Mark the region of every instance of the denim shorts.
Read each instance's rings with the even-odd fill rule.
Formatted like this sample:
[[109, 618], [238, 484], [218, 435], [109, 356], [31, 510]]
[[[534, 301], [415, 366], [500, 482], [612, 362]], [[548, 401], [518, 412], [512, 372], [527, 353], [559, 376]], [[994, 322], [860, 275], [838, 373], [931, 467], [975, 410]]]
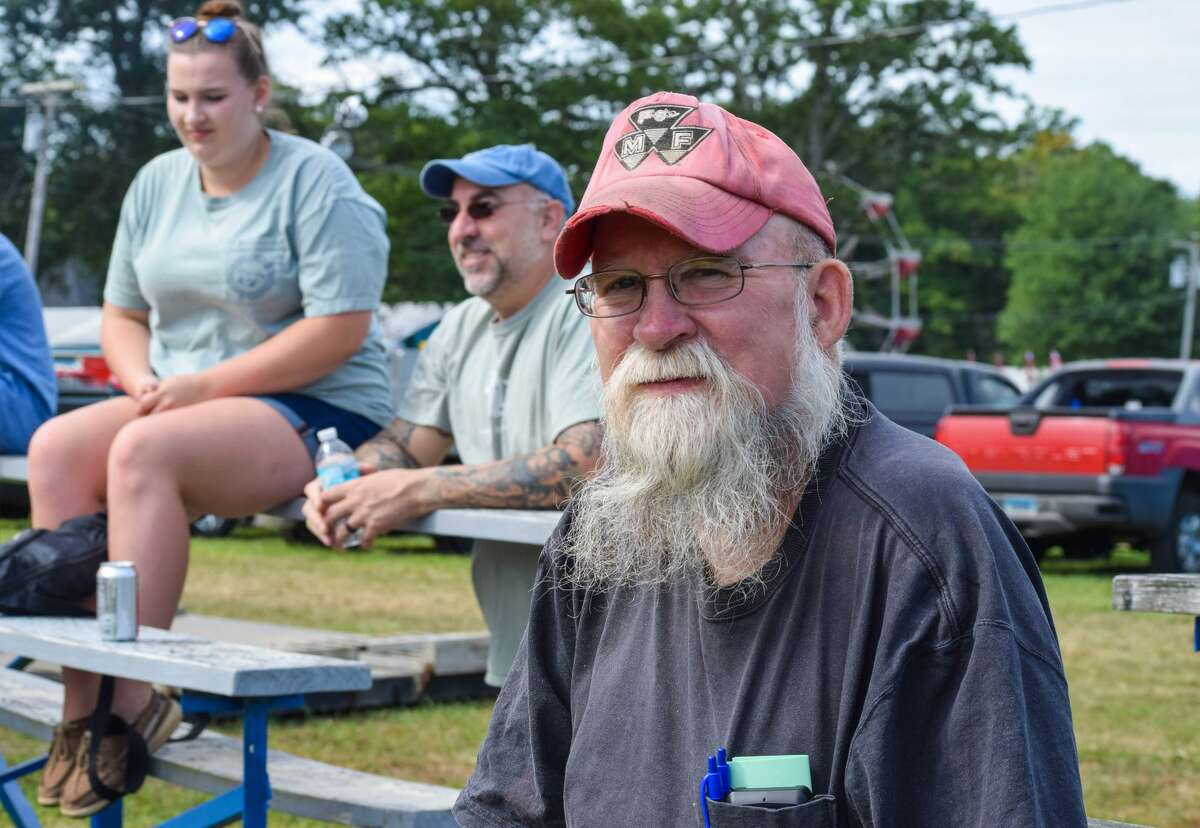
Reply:
[[353, 449], [372, 437], [381, 430], [381, 426], [365, 417], [306, 395], [286, 393], [283, 394], [261, 395], [251, 397], [262, 401], [280, 413], [298, 433], [305, 444], [311, 456], [315, 456], [318, 445], [317, 432], [327, 427], [336, 427], [339, 438]]

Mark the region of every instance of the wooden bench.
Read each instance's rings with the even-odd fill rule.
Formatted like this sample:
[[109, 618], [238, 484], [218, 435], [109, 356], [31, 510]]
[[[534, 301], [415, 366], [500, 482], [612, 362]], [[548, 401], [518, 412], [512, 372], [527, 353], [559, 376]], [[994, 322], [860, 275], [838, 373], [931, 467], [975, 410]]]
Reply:
[[[268, 807], [297, 815], [362, 826], [453, 826], [449, 811], [457, 790], [396, 780], [325, 765], [267, 749], [268, 713], [302, 706], [304, 694], [360, 690], [371, 684], [367, 666], [338, 659], [205, 640], [145, 627], [137, 642], [103, 642], [93, 619], [0, 617], [0, 650], [79, 669], [181, 687], [185, 713], [240, 711], [243, 722], [243, 741], [207, 732], [192, 742], [169, 744], [152, 758], [151, 774], [217, 796], [163, 824], [179, 828], [222, 825], [240, 816], [245, 826], [265, 828]], [[0, 671], [0, 724], [32, 736], [48, 739], [61, 711], [61, 686], [15, 670]], [[36, 816], [12, 780], [43, 767], [45, 756], [0, 772], [0, 801], [18, 827], [37, 826]], [[121, 826], [124, 811], [119, 801], [92, 818], [94, 827]]]
[[1200, 574], [1154, 574], [1150, 575], [1119, 575], [1114, 577], [1112, 603], [1114, 609], [1120, 611], [1174, 613], [1194, 616], [1193, 648], [1200, 653]]

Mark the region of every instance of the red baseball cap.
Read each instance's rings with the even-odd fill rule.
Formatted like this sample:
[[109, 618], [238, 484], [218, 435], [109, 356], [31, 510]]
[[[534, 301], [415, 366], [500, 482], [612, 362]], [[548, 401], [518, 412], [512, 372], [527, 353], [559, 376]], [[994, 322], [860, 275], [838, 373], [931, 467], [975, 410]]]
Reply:
[[700, 249], [720, 253], [732, 251], [759, 231], [774, 212], [781, 213], [809, 227], [835, 252], [836, 236], [826, 202], [809, 170], [787, 144], [765, 128], [735, 116], [720, 107], [680, 93], [659, 92], [631, 103], [610, 125], [598, 162], [576, 213], [569, 219], [554, 246], [557, 272], [566, 279], [578, 274], [592, 255], [595, 218], [610, 212], [627, 212], [654, 223]]

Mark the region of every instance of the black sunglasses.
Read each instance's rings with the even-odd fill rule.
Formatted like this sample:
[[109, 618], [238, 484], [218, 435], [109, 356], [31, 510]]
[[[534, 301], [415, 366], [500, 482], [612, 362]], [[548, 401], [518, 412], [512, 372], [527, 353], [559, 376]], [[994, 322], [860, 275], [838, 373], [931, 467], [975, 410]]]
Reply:
[[529, 204], [545, 202], [545, 199], [533, 199], [526, 201], [475, 201], [462, 208], [455, 202], [448, 202], [438, 209], [438, 218], [447, 225], [453, 224], [461, 209], [464, 210], [470, 218], [477, 221], [489, 218], [502, 207], [514, 204]]

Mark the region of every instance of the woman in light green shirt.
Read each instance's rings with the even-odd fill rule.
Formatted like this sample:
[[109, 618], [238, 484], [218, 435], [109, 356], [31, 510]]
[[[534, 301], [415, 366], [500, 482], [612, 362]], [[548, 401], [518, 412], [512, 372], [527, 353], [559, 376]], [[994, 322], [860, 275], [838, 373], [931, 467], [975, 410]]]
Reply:
[[[167, 113], [183, 147], [152, 160], [139, 172], [124, 201], [105, 291], [102, 337], [105, 358], [129, 395], [56, 417], [37, 431], [30, 448], [30, 490], [35, 528], [54, 528], [68, 518], [108, 508], [110, 560], [133, 560], [139, 574], [139, 620], [150, 627], [170, 627], [185, 582], [190, 520], [204, 512], [232, 516], [256, 513], [298, 495], [313, 475], [314, 430], [332, 425], [354, 447], [392, 418], [385, 352], [374, 317], [386, 275], [385, 216], [342, 161], [310, 141], [264, 129], [260, 121], [272, 91], [258, 29], [241, 19], [241, 4], [208, 0], [195, 16], [172, 23], [167, 64]], [[64, 708], [38, 798], [75, 818], [97, 812], [107, 804], [75, 757], [97, 697], [98, 676], [67, 670]], [[178, 706], [144, 684], [118, 680], [112, 710], [140, 733], [153, 751], [180, 720]], [[100, 753], [108, 758], [107, 787], [121, 791], [124, 780], [123, 736], [104, 736]]]

